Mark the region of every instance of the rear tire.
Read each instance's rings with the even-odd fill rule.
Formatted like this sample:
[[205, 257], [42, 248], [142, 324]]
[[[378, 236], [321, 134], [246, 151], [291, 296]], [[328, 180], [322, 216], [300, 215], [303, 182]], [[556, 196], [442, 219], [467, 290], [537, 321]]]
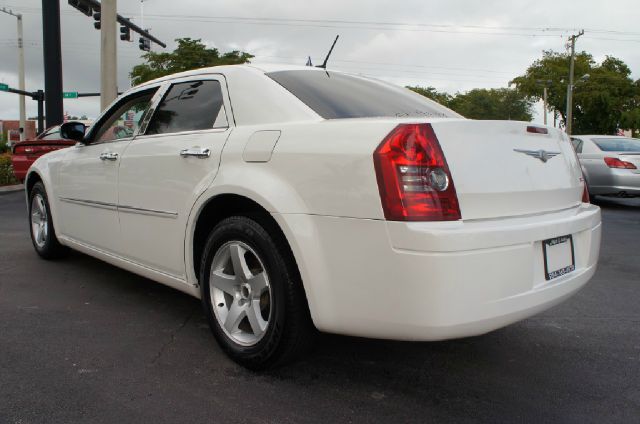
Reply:
[[50, 207], [46, 191], [42, 182], [37, 182], [33, 187], [29, 193], [29, 202], [30, 234], [32, 243], [38, 255], [47, 260], [59, 258], [63, 256], [68, 252], [68, 248], [60, 244], [57, 238], [54, 226]]
[[246, 216], [233, 216], [223, 220], [211, 231], [205, 247], [200, 270], [200, 277], [203, 308], [215, 337], [222, 348], [234, 361], [250, 369], [259, 370], [270, 368], [292, 361], [311, 347], [317, 331], [312, 323], [306, 298], [298, 271], [287, 244], [277, 231], [267, 232], [268, 226]]

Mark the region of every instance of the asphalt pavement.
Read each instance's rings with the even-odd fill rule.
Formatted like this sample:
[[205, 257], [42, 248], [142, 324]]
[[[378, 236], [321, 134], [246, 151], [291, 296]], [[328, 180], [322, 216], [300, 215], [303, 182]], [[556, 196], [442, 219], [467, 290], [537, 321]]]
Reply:
[[404, 343], [322, 335], [316, 351], [298, 363], [267, 373], [251, 373], [227, 359], [211, 335], [197, 299], [76, 252], [61, 261], [43, 261], [34, 253], [28, 235], [26, 206], [23, 193], [0, 194], [0, 423], [300, 423], [369, 422], [394, 423], [417, 422], [454, 423], [477, 422], [640, 423], [640, 200], [599, 200], [604, 220], [600, 267], [590, 284], [570, 300], [542, 314], [484, 336], [438, 343]]

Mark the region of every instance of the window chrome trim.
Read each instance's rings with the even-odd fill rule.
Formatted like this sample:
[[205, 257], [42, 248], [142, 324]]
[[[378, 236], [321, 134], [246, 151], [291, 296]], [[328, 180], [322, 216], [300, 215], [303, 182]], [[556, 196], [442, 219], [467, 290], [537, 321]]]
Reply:
[[227, 127], [223, 128], [217, 128], [198, 130], [193, 130], [177, 132], [166, 133], [158, 134], [150, 134], [140, 135], [136, 137], [136, 140], [145, 140], [149, 139], [165, 137], [170, 136], [189, 135], [194, 134], [219, 133], [223, 133], [228, 131], [230, 129]]

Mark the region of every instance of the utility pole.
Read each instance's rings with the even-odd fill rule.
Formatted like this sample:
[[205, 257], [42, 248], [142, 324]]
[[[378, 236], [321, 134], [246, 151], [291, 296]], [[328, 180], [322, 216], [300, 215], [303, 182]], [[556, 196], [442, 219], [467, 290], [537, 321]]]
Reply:
[[101, 18], [101, 97], [101, 109], [104, 110], [117, 96], [117, 52], [116, 48], [117, 24], [117, 0], [103, 0], [101, 4], [100, 18]]
[[547, 121], [548, 107], [548, 88], [553, 84], [552, 80], [537, 80], [536, 83], [538, 85], [542, 85], [543, 87], [543, 95], [544, 111], [543, 116], [544, 114], [544, 125], [547, 125], [548, 119]]
[[578, 34], [572, 35], [569, 39], [570, 46], [571, 52], [570, 60], [569, 83], [567, 89], [566, 123], [566, 132], [569, 137], [572, 133], [573, 107], [572, 101], [574, 84], [573, 86], [574, 74], [575, 52], [575, 47], [576, 41], [580, 36], [584, 35], [584, 30], [581, 30]]
[[49, 127], [63, 123], [62, 76], [61, 41], [60, 28], [60, 9], [59, 0], [42, 0], [43, 38], [43, 47], [45, 82], [45, 94], [46, 98], [45, 105], [46, 125]]
[[[0, 11], [17, 18], [18, 53], [18, 62], [19, 68], [18, 72], [19, 78], [19, 90], [24, 91], [25, 89], [25, 77], [24, 56], [23, 25], [22, 14], [12, 12], [3, 7]], [[24, 95], [20, 95], [19, 100], [20, 123], [19, 125], [20, 139], [22, 142], [25, 138], [26, 114], [25, 99]]]
[[548, 104], [548, 88], [545, 86], [543, 89], [543, 93], [544, 111], [544, 125], [547, 125]]

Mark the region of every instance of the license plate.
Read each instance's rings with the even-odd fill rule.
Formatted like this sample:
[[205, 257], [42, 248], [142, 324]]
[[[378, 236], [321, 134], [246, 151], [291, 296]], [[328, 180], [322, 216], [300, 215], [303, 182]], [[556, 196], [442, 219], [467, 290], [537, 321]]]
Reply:
[[542, 242], [544, 262], [545, 272], [545, 277], [547, 281], [567, 274], [575, 270], [575, 259], [572, 235], [568, 235], [545, 240]]

